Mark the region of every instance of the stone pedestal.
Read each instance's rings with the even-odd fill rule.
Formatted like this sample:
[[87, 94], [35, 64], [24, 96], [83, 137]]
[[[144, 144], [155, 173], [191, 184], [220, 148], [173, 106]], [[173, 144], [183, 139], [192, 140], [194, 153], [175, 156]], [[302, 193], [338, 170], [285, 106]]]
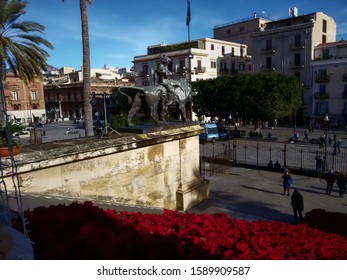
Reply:
[[171, 209], [186, 210], [209, 197], [209, 183], [200, 176], [199, 145], [198, 136], [202, 129], [200, 125], [192, 124], [140, 134], [130, 133], [120, 135], [113, 135], [100, 139], [92, 137], [79, 138], [71, 140], [24, 147], [22, 153], [16, 157], [21, 188], [22, 192], [54, 196], [61, 196], [79, 199], [125, 204], [129, 205]]

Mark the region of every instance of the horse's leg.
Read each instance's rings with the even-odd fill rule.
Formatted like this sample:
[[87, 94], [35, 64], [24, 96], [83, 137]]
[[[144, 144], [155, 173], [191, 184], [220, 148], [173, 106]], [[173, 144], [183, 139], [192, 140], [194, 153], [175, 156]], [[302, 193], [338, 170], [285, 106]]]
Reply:
[[152, 119], [155, 123], [159, 124], [160, 122], [159, 118], [157, 117], [158, 115], [158, 104], [156, 104], [151, 106], [150, 107], [150, 114]]
[[132, 106], [129, 112], [128, 111], [128, 116], [127, 120], [128, 126], [134, 126], [134, 124], [132, 122], [133, 117], [140, 111], [142, 103], [139, 92], [137, 93], [134, 98]]
[[184, 103], [180, 103], [179, 106], [180, 114], [181, 112], [182, 121], [186, 122], [187, 121], [186, 110], [185, 105]]

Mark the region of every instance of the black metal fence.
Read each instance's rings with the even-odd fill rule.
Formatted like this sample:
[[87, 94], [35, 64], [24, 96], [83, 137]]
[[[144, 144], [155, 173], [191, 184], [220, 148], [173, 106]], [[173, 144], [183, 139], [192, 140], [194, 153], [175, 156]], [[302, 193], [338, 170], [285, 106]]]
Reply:
[[[347, 153], [344, 149], [343, 151], [334, 150], [332, 146], [324, 146], [320, 149], [317, 145], [307, 144], [288, 144], [269, 141], [258, 141], [241, 139], [239, 140], [227, 141], [215, 143], [210, 143], [201, 147], [201, 151], [203, 162], [207, 162], [209, 158], [223, 158], [237, 166], [252, 167], [283, 170], [285, 168], [299, 172], [310, 172], [315, 175], [317, 171], [324, 172], [331, 169], [337, 171], [342, 171], [347, 172]], [[209, 160], [211, 164], [218, 164], [218, 160]], [[276, 161], [280, 167], [276, 167]], [[274, 166], [271, 168], [271, 161]], [[222, 160], [219, 164], [223, 164]], [[214, 168], [210, 166], [209, 168]]]

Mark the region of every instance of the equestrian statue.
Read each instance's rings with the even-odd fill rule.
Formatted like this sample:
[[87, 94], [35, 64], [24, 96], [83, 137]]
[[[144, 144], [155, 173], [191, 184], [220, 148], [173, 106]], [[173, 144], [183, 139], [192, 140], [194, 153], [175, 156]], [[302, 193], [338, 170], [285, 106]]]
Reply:
[[127, 96], [129, 104], [131, 104], [131, 108], [129, 111], [127, 120], [128, 126], [134, 126], [132, 120], [134, 117], [141, 109], [144, 100], [150, 109], [150, 116], [157, 124], [166, 122], [164, 118], [167, 112], [169, 107], [174, 107], [178, 106], [182, 121], [187, 121], [186, 104], [192, 101], [192, 97], [193, 97], [190, 84], [186, 78], [182, 78], [175, 80], [169, 77], [173, 74], [168, 70], [168, 65], [171, 60], [165, 54], [161, 56], [161, 61], [155, 72], [154, 79], [154, 84], [140, 87], [132, 87], [130, 88], [138, 90], [133, 99], [128, 95], [122, 91], [123, 87], [119, 88], [120, 93]]

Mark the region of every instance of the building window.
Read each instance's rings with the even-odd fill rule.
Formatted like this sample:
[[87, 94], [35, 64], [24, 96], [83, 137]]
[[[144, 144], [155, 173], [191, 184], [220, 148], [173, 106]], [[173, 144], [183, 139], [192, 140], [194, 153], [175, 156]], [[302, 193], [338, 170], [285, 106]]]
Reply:
[[316, 75], [320, 78], [323, 78], [328, 76], [327, 73], [327, 69], [318, 69], [318, 75]]
[[326, 33], [327, 31], [327, 21], [323, 19], [323, 27], [322, 25], [323, 29], [322, 27], [322, 32]]
[[227, 66], [226, 61], [221, 61], [220, 66], [220, 72], [227, 72]]
[[215, 60], [211, 60], [210, 63], [211, 61], [211, 67], [210, 65], [211, 69], [215, 69], [217, 67], [216, 62]]
[[245, 31], [245, 27], [243, 26], [242, 27], [241, 26], [239, 30], [241, 31], [239, 32], [244, 32]]
[[231, 30], [226, 30], [226, 34], [229, 35], [231, 34]]
[[19, 106], [20, 105], [14, 104], [13, 107], [14, 110], [19, 110], [20, 109]]
[[267, 39], [266, 42], [266, 51], [271, 51], [272, 49], [272, 39]]
[[248, 71], [251, 72], [252, 70], [252, 65], [250, 64], [248, 64]]
[[235, 71], [235, 62], [231, 62], [231, 73], [234, 73]]
[[243, 58], [244, 56], [244, 49], [242, 46], [240, 49], [240, 57]]
[[244, 63], [239, 63], [239, 71], [244, 71], [245, 70], [245, 66]]
[[31, 90], [30, 92], [30, 96], [31, 100], [37, 100], [37, 95], [35, 90]]
[[12, 90], [11, 93], [11, 100], [13, 100], [17, 101], [18, 99], [18, 91], [16, 90]]
[[235, 49], [233, 46], [231, 49], [231, 56], [234, 57], [235, 55]]
[[197, 67], [198, 69], [202, 69], [202, 61], [201, 60], [197, 60]]
[[299, 67], [301, 64], [301, 57], [299, 52], [298, 54], [294, 54], [294, 66]]
[[214, 50], [214, 44], [211, 44], [211, 50]]
[[225, 46], [222, 46], [221, 51], [221, 55], [224, 56], [225, 56]]
[[329, 58], [329, 49], [323, 49], [322, 52], [322, 59], [324, 60], [328, 60]]
[[323, 44], [326, 43], [326, 35], [322, 35], [322, 42]]
[[142, 66], [142, 70], [141, 75], [143, 77], [148, 75], [148, 69], [149, 69], [147, 64], [143, 64]]
[[271, 69], [272, 67], [272, 58], [271, 57], [267, 57], [266, 60], [266, 69]]
[[324, 96], [326, 93], [326, 86], [324, 85], [320, 85], [319, 88], [319, 95]]
[[325, 114], [329, 113], [328, 108], [328, 103], [316, 103], [316, 114]]
[[301, 34], [296, 34], [295, 37], [295, 43], [294, 41], [295, 47], [300, 47], [301, 45]]

